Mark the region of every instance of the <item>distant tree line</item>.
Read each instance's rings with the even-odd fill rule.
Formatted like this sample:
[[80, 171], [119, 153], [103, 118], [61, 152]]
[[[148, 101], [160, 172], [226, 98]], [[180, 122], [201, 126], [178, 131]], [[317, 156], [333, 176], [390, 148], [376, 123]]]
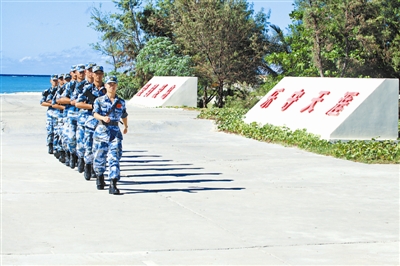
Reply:
[[400, 78], [400, 0], [294, 0], [294, 9], [290, 16], [292, 22], [286, 32], [269, 22], [269, 14], [262, 11], [255, 13], [251, 5], [243, 0], [154, 0], [143, 7], [141, 0], [113, 0], [119, 13], [110, 13], [101, 10], [101, 6], [93, 9], [91, 27], [102, 34], [100, 41], [91, 46], [110, 58], [108, 63], [114, 66], [114, 72], [120, 76], [121, 97], [130, 98], [150, 79], [155, 75], [197, 76], [199, 80], [199, 105], [205, 108], [210, 101], [214, 100], [216, 106], [221, 107], [239, 102], [249, 105], [254, 104], [258, 94], [262, 95], [276, 84], [283, 76]]

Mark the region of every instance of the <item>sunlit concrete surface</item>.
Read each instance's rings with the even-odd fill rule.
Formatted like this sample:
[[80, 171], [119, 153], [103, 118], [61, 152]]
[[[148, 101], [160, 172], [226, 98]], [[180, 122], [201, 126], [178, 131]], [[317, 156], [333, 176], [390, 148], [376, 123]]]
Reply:
[[95, 180], [86, 181], [82, 174], [65, 166], [47, 153], [45, 129], [45, 108], [39, 105], [40, 94], [1, 95], [2, 152], [1, 157], [1, 265], [399, 265], [399, 165], [367, 165], [313, 154], [298, 149], [260, 142], [235, 135], [217, 132], [212, 121], [196, 119], [198, 112], [175, 109], [147, 108], [132, 108], [128, 110], [130, 132], [124, 136], [124, 151], [121, 163], [122, 177], [119, 185], [122, 195], [109, 195], [107, 190], [96, 190]]

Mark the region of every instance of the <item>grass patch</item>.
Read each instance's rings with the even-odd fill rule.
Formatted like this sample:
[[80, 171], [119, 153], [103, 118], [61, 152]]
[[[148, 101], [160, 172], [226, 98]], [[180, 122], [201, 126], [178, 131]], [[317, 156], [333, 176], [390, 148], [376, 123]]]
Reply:
[[[357, 141], [342, 141], [332, 142], [321, 139], [316, 135], [307, 132], [305, 129], [292, 131], [288, 128], [269, 125], [260, 126], [256, 123], [247, 124], [243, 122], [243, 117], [247, 111], [246, 109], [236, 108], [214, 108], [210, 109], [202, 109], [198, 117], [205, 119], [211, 119], [215, 120], [219, 130], [232, 133], [238, 134], [243, 136], [261, 141], [280, 144], [286, 146], [295, 147], [315, 153], [358, 162], [367, 163], [396, 164], [400, 164], [400, 147], [398, 142], [394, 141], [377, 141], [373, 139], [369, 141], [355, 140]], [[399, 123], [399, 132], [400, 130], [400, 121]]]

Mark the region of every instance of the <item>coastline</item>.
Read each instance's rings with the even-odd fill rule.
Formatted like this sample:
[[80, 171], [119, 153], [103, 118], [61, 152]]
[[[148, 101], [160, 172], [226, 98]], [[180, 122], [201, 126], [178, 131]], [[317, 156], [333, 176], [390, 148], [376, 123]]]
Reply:
[[43, 93], [41, 92], [1, 92], [0, 95], [29, 95], [36, 94], [40, 95]]
[[19, 77], [48, 77], [51, 75], [35, 74], [0, 74], [0, 76], [4, 76]]

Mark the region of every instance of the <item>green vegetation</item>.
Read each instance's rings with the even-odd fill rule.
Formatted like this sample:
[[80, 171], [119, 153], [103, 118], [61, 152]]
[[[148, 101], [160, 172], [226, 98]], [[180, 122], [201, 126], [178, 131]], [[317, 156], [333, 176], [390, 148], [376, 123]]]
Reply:
[[[184, 56], [179, 54], [179, 47], [166, 37], [157, 37], [148, 41], [144, 47], [140, 51], [136, 59], [136, 73], [140, 73], [146, 81], [155, 76], [192, 76], [193, 72], [191, 65], [191, 60], [189, 56]], [[143, 82], [142, 86], [146, 84]]]
[[202, 1], [180, 0], [148, 0], [144, 6], [140, 0], [113, 0], [118, 12], [112, 13], [101, 10], [101, 6], [92, 9], [92, 22], [88, 25], [101, 34], [100, 41], [91, 46], [109, 58], [108, 63], [114, 66], [113, 74], [119, 76], [119, 96], [129, 100], [153, 75], [192, 75], [198, 77], [198, 106], [205, 108], [212, 105], [221, 109], [207, 109], [202, 111], [200, 117], [216, 119], [219, 129], [263, 141], [298, 147], [316, 153], [367, 163], [400, 163], [399, 144], [388, 141], [355, 141], [330, 143], [302, 130], [291, 131], [287, 128], [266, 125], [261, 127], [255, 124], [245, 124], [240, 118], [285, 76], [310, 77], [333, 77], [400, 78], [400, 0], [295, 0], [290, 17], [292, 21], [286, 32], [269, 22], [270, 11], [255, 13], [247, 0], [206, 0]]
[[148, 0], [145, 5], [139, 0], [113, 0], [118, 11], [114, 13], [103, 11], [100, 6], [91, 10], [92, 22], [88, 25], [100, 33], [100, 41], [91, 46], [109, 58], [108, 62], [114, 66], [113, 72], [121, 73], [123, 79], [130, 80], [120, 85], [123, 97], [129, 98], [154, 75], [193, 75], [199, 78], [198, 107], [207, 107], [209, 103], [221, 108], [225, 106], [249, 108], [257, 102], [259, 96], [263, 95], [285, 76], [314, 77], [343, 77], [400, 78], [400, 0], [295, 0], [290, 18], [292, 22], [285, 32], [269, 21], [269, 14], [275, 10], [255, 12], [249, 2], [244, 0], [201, 1], [179, 0]]
[[[243, 122], [243, 117], [248, 110], [240, 108], [211, 108], [209, 109], [203, 109], [199, 115], [199, 118], [212, 119], [216, 121], [219, 130], [232, 133], [238, 134], [243, 136], [261, 141], [280, 144], [285, 146], [296, 147], [315, 153], [364, 163], [381, 163], [400, 164], [400, 144], [394, 141], [378, 141], [374, 140], [368, 141], [363, 141], [331, 142], [321, 139], [317, 136], [309, 133], [304, 130], [300, 130], [292, 131], [285, 127], [280, 127], [269, 125], [260, 126], [255, 123], [247, 124]], [[399, 133], [400, 131], [400, 121], [399, 123]]]

